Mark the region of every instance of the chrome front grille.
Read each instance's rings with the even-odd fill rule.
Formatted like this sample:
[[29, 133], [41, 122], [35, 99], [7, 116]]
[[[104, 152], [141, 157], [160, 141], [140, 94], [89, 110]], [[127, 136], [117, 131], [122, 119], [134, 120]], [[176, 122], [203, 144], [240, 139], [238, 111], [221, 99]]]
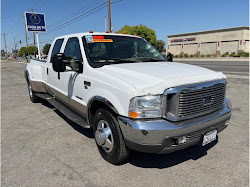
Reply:
[[226, 86], [226, 80], [222, 80], [214, 81], [203, 83], [188, 85], [172, 88], [165, 90], [163, 100], [164, 98], [163, 104], [164, 102], [163, 109], [164, 113], [163, 114], [164, 118], [173, 121], [178, 121], [192, 118], [207, 114], [215, 111], [221, 109], [224, 105]]
[[201, 89], [188, 91], [184, 91], [179, 94], [179, 105], [178, 116], [180, 117], [184, 117], [192, 115], [197, 115], [201, 113], [208, 113], [219, 109], [222, 108], [224, 102], [225, 96], [225, 84], [221, 83], [220, 83], [207, 87], [205, 87]]

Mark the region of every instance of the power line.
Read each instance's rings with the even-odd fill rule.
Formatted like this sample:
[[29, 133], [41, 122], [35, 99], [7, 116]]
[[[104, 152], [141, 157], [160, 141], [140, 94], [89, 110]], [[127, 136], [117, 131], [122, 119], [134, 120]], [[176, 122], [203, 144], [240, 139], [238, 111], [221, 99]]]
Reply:
[[[84, 13], [74, 18], [69, 21], [62, 24], [51, 29], [49, 32], [45, 33], [46, 34], [56, 31], [65, 27], [68, 25], [72, 24], [92, 14], [108, 6], [106, 3], [107, 2], [103, 3], [100, 5]], [[110, 3], [113, 4], [121, 1], [123, 0], [117, 0], [117, 1]], [[97, 9], [98, 8], [100, 9]], [[95, 10], [96, 9], [98, 10]]]
[[83, 18], [88, 16], [108, 6], [104, 4], [107, 4], [105, 3], [102, 4], [90, 10], [85, 13], [80, 15], [81, 16], [74, 17], [76, 18], [72, 19], [71, 20], [64, 23], [51, 29], [48, 33], [50, 33], [65, 27], [66, 26], [76, 22]]
[[70, 19], [72, 17], [73, 17], [79, 13], [83, 11], [85, 11], [94, 6], [94, 5], [90, 5], [92, 4], [96, 2], [96, 3], [95, 5], [101, 3], [99, 2], [103, 2], [103, 0], [94, 0], [94, 1], [87, 5], [85, 5], [76, 11], [75, 11], [69, 15], [57, 21], [53, 24], [50, 25], [46, 28], [51, 28], [52, 26], [52, 29], [54, 24], [55, 26], [55, 24], [60, 22], [61, 23], [62, 21], [66, 21]]

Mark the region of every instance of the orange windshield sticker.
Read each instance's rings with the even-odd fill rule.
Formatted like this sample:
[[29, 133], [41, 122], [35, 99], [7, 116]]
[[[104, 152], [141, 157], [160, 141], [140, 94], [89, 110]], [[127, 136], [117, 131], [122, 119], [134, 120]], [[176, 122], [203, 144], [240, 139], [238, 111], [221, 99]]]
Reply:
[[111, 39], [93, 39], [92, 42], [113, 42], [113, 40]]

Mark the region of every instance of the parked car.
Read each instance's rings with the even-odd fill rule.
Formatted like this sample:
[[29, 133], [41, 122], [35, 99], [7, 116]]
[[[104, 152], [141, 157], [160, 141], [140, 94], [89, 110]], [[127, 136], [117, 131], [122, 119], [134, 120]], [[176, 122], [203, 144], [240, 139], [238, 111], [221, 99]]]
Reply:
[[85, 128], [92, 128], [98, 150], [105, 160], [113, 164], [120, 163], [127, 159], [132, 150], [144, 152], [163, 154], [179, 150], [197, 144], [204, 146], [217, 139], [218, 133], [227, 127], [231, 114], [231, 107], [229, 101], [225, 96], [226, 92], [226, 76], [222, 73], [191, 65], [167, 61], [152, 45], [140, 37], [123, 34], [101, 33], [81, 33], [62, 36], [55, 38], [50, 49], [47, 60], [33, 60], [26, 66], [25, 75], [28, 85], [29, 95], [32, 102], [37, 102], [42, 99], [46, 100], [53, 105], [67, 117], [71, 120]]

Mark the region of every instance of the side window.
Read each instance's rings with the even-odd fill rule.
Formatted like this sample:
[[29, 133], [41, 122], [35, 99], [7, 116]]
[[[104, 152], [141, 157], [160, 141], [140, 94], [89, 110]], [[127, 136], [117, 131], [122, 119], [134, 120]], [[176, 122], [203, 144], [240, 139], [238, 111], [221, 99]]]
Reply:
[[69, 38], [66, 45], [64, 52], [66, 59], [70, 62], [69, 65], [73, 71], [76, 71], [79, 67], [80, 66], [76, 63], [76, 59], [77, 60], [81, 62], [83, 61], [81, 51], [79, 42], [78, 38], [74, 37], [73, 38]]
[[82, 61], [82, 56], [79, 42], [78, 38], [75, 37], [73, 38], [68, 39], [64, 52], [64, 53], [66, 57], [66, 58], [74, 60], [78, 60], [82, 62], [83, 60]]
[[53, 57], [55, 54], [60, 52], [61, 47], [64, 40], [65, 39], [60, 39], [56, 40], [56, 41], [53, 48], [51, 55], [51, 58], [50, 63], [52, 63]]

